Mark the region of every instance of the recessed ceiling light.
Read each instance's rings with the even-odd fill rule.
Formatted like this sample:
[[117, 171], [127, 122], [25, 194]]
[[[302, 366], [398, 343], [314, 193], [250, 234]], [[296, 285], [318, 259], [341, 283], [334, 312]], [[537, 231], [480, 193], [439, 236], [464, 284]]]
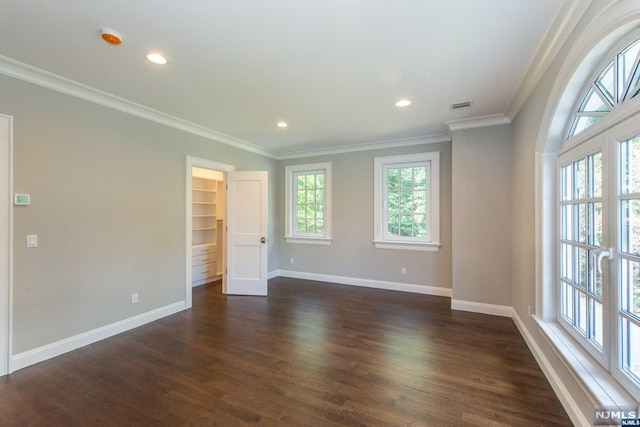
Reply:
[[146, 55], [146, 58], [151, 62], [159, 65], [163, 65], [167, 64], [168, 60], [162, 55], [157, 53], [150, 53]]
[[286, 122], [282, 121], [277, 123], [277, 126], [281, 128], [285, 128], [289, 125]]
[[412, 104], [412, 101], [408, 99], [401, 99], [395, 103], [395, 106], [400, 107], [406, 107]]

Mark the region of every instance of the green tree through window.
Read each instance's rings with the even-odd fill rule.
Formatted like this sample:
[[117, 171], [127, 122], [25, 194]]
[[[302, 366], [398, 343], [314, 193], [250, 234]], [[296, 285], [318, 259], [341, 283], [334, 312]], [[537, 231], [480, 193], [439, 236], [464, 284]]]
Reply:
[[324, 206], [325, 202], [324, 181], [325, 181], [324, 172], [315, 172], [311, 173], [300, 173], [294, 174], [296, 185], [295, 203], [296, 209], [296, 227], [297, 233], [306, 234], [322, 234], [324, 231]]
[[412, 153], [374, 158], [374, 247], [381, 249], [425, 251], [437, 252], [441, 248], [439, 230], [439, 198], [440, 152]]
[[426, 166], [416, 166], [414, 167], [391, 167], [387, 169], [387, 231], [390, 236], [399, 237], [427, 237], [427, 199], [426, 176]]

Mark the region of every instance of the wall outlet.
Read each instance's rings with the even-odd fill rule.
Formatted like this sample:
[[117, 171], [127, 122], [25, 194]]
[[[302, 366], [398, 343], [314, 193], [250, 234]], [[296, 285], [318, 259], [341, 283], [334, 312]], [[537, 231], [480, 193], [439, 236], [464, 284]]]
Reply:
[[402, 275], [406, 275], [406, 268], [404, 267], [401, 268], [401, 273]]
[[294, 259], [292, 256], [290, 259], [290, 264], [294, 264]]
[[38, 236], [36, 235], [27, 235], [27, 248], [33, 248], [38, 246]]
[[137, 304], [138, 302], [138, 293], [135, 293], [131, 294], [131, 304]]

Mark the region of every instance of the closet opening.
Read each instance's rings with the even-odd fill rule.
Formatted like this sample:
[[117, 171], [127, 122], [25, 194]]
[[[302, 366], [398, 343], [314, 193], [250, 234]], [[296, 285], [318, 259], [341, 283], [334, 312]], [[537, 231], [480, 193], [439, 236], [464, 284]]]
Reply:
[[227, 173], [234, 171], [235, 166], [195, 157], [186, 156], [186, 236], [185, 309], [192, 308], [192, 291], [194, 287], [206, 285], [222, 280], [220, 291], [222, 291], [226, 278], [226, 235], [225, 228], [227, 224], [226, 215], [226, 196]]
[[222, 279], [224, 272], [223, 248], [225, 187], [225, 175], [222, 171], [192, 167], [192, 243], [191, 247], [192, 253], [192, 287], [213, 283]]

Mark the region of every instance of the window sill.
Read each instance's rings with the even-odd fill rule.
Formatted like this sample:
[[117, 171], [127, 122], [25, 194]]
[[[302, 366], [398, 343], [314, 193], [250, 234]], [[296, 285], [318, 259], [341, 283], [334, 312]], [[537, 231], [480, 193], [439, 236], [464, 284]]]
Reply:
[[284, 238], [287, 243], [299, 244], [322, 245], [331, 245], [333, 239], [324, 237], [301, 237], [285, 236]]
[[609, 372], [608, 372], [585, 350], [557, 323], [545, 321], [536, 316], [533, 316], [543, 335], [555, 352], [565, 363], [570, 369], [573, 375], [595, 399], [597, 405], [616, 406], [634, 406], [638, 404]]
[[373, 243], [375, 248], [382, 249], [407, 250], [418, 251], [439, 252], [441, 244], [432, 242], [426, 243], [407, 242], [401, 241], [386, 241], [374, 240]]

